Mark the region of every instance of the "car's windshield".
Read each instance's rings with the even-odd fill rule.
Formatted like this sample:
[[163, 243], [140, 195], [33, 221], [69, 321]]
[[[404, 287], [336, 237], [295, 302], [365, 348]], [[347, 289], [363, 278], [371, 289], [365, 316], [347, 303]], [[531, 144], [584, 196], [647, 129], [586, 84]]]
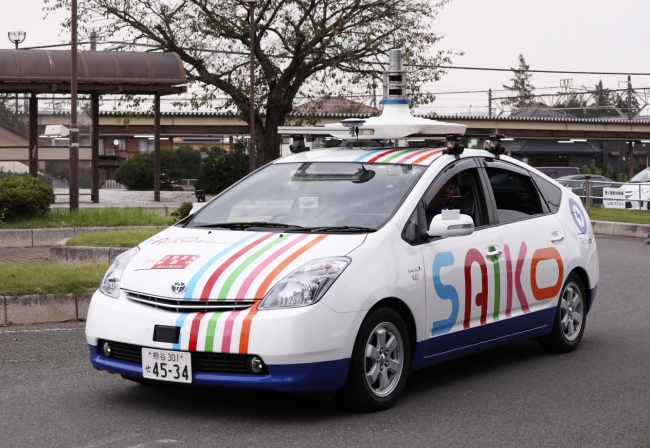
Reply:
[[[308, 228], [343, 227], [359, 227], [376, 230], [391, 217], [412, 187], [424, 172], [424, 167], [409, 165], [348, 163], [339, 162], [317, 163], [287, 163], [273, 164], [241, 182], [201, 209], [189, 223], [187, 227], [196, 227], [232, 223], [257, 223], [261, 226], [270, 223]], [[246, 227], [227, 226], [238, 229]]]
[[643, 170], [633, 177], [630, 181], [631, 182], [639, 183], [644, 182], [649, 182], [650, 180], [650, 168]]

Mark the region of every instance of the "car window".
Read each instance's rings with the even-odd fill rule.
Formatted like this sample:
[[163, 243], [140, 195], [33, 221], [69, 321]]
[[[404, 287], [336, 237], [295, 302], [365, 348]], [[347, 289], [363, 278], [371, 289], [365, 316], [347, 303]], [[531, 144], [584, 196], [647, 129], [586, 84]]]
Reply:
[[[429, 226], [431, 221], [434, 216], [440, 213], [442, 209], [459, 209], [461, 214], [469, 215], [473, 220], [476, 228], [488, 224], [484, 195], [481, 189], [478, 174], [477, 168], [471, 168], [460, 171], [453, 171], [445, 173], [434, 180], [425, 194], [422, 199], [427, 220], [427, 226]], [[441, 193], [451, 184], [449, 183], [453, 183], [453, 193], [449, 199], [442, 194], [444, 202], [440, 202]]]
[[543, 209], [541, 204], [539, 195], [530, 177], [508, 170], [496, 168], [486, 168], [486, 172], [488, 176], [496, 204], [498, 220], [501, 223], [516, 221], [531, 216], [543, 213]]
[[[559, 209], [561, 200], [562, 192], [557, 186], [551, 183], [534, 173], [530, 173], [541, 194], [543, 199], [552, 213], [556, 213]], [[584, 188], [584, 182], [567, 182], [566, 185], [569, 189], [579, 190]]]
[[378, 229], [393, 215], [413, 186], [424, 172], [424, 168], [412, 165], [377, 164], [332, 162], [316, 163], [289, 163], [273, 164], [238, 183], [202, 208], [189, 223], [188, 227], [205, 226], [220, 223], [271, 223], [305, 227], [321, 227], [354, 226]]

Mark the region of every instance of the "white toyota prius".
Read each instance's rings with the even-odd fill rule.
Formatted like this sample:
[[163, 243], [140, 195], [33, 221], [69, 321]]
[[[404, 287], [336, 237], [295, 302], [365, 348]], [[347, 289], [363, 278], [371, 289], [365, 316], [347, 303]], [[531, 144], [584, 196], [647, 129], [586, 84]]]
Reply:
[[401, 393], [409, 373], [421, 367], [517, 340], [538, 338], [545, 348], [562, 352], [572, 351], [580, 342], [598, 282], [598, 257], [591, 225], [578, 197], [523, 163], [485, 151], [466, 150], [458, 159], [438, 149], [334, 149], [304, 152], [279, 159], [238, 183], [188, 218], [116, 258], [90, 305], [86, 331], [93, 367], [133, 378], [219, 386], [298, 391], [340, 390], [340, 397], [354, 406], [371, 410], [389, 407]]
[[[599, 280], [597, 248], [591, 225], [579, 198], [530, 166], [503, 155], [496, 135], [485, 150], [464, 150], [456, 138], [465, 131], [463, 126], [431, 122], [421, 135], [454, 127], [459, 133], [449, 137], [447, 149], [357, 146], [304, 151], [275, 160], [240, 181], [185, 219], [116, 258], [91, 301], [86, 328], [92, 366], [140, 382], [175, 382], [193, 385], [272, 390], [284, 392], [333, 391], [346, 406], [373, 412], [394, 405], [411, 372], [426, 366], [515, 341], [533, 339], [552, 352], [572, 352], [580, 343]], [[358, 137], [373, 126], [374, 135], [386, 131], [378, 117], [351, 127]], [[395, 116], [389, 122], [404, 132]], [[326, 131], [332, 136], [341, 131], [341, 126]], [[399, 98], [394, 106], [409, 105]]]

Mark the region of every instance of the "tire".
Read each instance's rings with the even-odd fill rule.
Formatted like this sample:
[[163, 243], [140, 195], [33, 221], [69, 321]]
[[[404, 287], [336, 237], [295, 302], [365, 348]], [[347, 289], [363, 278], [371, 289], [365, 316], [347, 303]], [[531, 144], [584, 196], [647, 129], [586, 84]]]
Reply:
[[354, 346], [347, 379], [345, 386], [337, 395], [337, 399], [343, 406], [360, 411], [373, 412], [381, 411], [393, 407], [405, 386], [410, 367], [411, 354], [409, 336], [405, 323], [399, 314], [393, 308], [381, 308], [370, 312], [361, 326]]
[[553, 329], [549, 335], [540, 341], [541, 347], [550, 352], [557, 353], [567, 353], [575, 350], [578, 346], [582, 338], [586, 324], [586, 296], [584, 284], [578, 275], [572, 273], [568, 277], [562, 289], [555, 316]]

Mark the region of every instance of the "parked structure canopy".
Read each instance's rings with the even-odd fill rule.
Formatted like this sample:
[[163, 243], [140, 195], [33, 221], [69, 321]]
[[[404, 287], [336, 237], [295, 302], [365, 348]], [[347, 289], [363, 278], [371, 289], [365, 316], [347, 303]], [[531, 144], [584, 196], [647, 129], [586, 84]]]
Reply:
[[[78, 94], [90, 94], [94, 93], [105, 94], [113, 93], [163, 95], [186, 92], [187, 79], [184, 67], [178, 55], [174, 53], [85, 51], [78, 51]], [[69, 92], [71, 80], [70, 51], [62, 50], [30, 50], [0, 49], [0, 92], [9, 93], [27, 92], [34, 93]]]
[[[187, 77], [181, 60], [176, 53], [144, 52], [77, 51], [77, 94], [91, 94], [92, 135], [91, 140], [91, 155], [93, 171], [91, 195], [93, 202], [99, 202], [99, 96], [105, 94], [155, 95], [154, 130], [154, 201], [160, 201], [160, 96], [186, 92]], [[29, 148], [1, 148], [5, 151], [15, 150], [28, 156], [31, 176], [38, 177], [38, 94], [51, 93], [69, 93], [71, 89], [71, 52], [67, 50], [30, 50], [0, 49], [0, 93], [30, 93], [29, 110]]]

